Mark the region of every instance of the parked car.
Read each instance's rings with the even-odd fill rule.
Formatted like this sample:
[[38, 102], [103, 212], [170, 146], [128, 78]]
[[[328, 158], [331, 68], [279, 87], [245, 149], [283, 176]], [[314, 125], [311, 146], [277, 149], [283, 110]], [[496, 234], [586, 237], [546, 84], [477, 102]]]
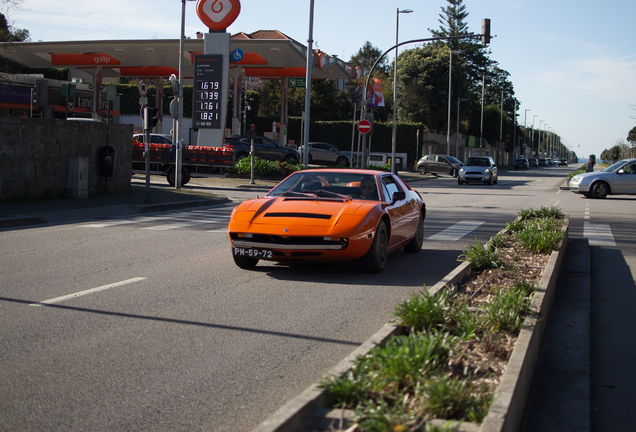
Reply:
[[556, 164], [556, 162], [551, 158], [546, 158], [548, 165], [549, 166], [555, 166]]
[[417, 171], [423, 175], [427, 173], [451, 175], [449, 176], [457, 177], [459, 170], [463, 165], [461, 161], [454, 157], [449, 155], [425, 155], [417, 162]]
[[[255, 156], [264, 159], [279, 161], [283, 161], [291, 163], [298, 163], [300, 160], [300, 154], [296, 149], [281, 146], [277, 143], [269, 138], [262, 136], [255, 136], [254, 150]], [[250, 155], [251, 139], [249, 136], [237, 136], [226, 140], [224, 147], [233, 150], [237, 161]]]
[[[157, 144], [172, 144], [172, 139], [170, 135], [166, 134], [150, 133], [150, 143]], [[145, 142], [144, 133], [134, 133], [133, 136], [133, 140], [137, 140], [139, 142]]]
[[568, 166], [568, 160], [565, 158], [560, 158], [558, 161], [558, 165], [561, 166]]
[[459, 185], [470, 182], [481, 182], [489, 184], [497, 184], [498, 180], [498, 169], [493, 159], [489, 156], [480, 156], [478, 157], [469, 157], [464, 164], [464, 166], [459, 170], [458, 181]]
[[526, 169], [526, 171], [530, 167], [528, 159], [524, 158], [517, 158], [514, 162], [514, 164], [513, 165], [515, 170], [520, 169]]
[[636, 158], [621, 160], [602, 171], [579, 174], [572, 177], [569, 184], [571, 192], [583, 194], [587, 197], [604, 199], [607, 195], [636, 194]]
[[537, 158], [530, 158], [528, 159], [529, 163], [529, 167], [537, 167], [539, 166]]
[[[334, 146], [330, 144], [322, 142], [311, 142], [307, 145], [309, 146], [308, 163], [313, 164], [333, 164], [347, 167], [356, 163], [357, 158], [355, 154], [347, 151], [341, 151]], [[301, 156], [304, 148], [304, 147], [303, 145], [299, 149]]]
[[548, 166], [548, 163], [546, 158], [539, 158], [538, 161], [538, 165], [539, 167], [544, 166]]
[[395, 174], [374, 170], [340, 169], [309, 169], [295, 172], [282, 181], [264, 197], [245, 201], [232, 211], [227, 229], [233, 258], [237, 266], [244, 269], [252, 269], [261, 260], [280, 262], [343, 262], [359, 260], [365, 272], [376, 273], [382, 271], [386, 264], [388, 254], [403, 247], [406, 252], [416, 253], [421, 250], [424, 237], [424, 221], [426, 214], [426, 207], [419, 193], [413, 190]]

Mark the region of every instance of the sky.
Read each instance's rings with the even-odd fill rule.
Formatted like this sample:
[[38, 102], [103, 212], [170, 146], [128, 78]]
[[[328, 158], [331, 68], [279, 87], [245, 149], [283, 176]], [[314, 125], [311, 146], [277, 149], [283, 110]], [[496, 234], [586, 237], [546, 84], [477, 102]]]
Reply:
[[[581, 157], [600, 153], [621, 141], [625, 142], [629, 131], [636, 126], [636, 40], [633, 29], [636, 6], [635, 0], [606, 0], [602, 2], [586, 0], [464, 0], [469, 31], [481, 33], [481, 18], [491, 18], [491, 58], [509, 73], [518, 101], [518, 123], [559, 133], [564, 143]], [[148, 39], [175, 39], [179, 37], [182, 1], [176, 0], [111, 0], [104, 2], [93, 0], [24, 0], [20, 9], [11, 11], [7, 17], [13, 27], [29, 30], [32, 41]], [[345, 0], [314, 0], [314, 47], [347, 61], [368, 41], [383, 51], [396, 44], [396, 10], [412, 9], [413, 13], [399, 15], [399, 42], [432, 37], [428, 29], [438, 29], [441, 8], [447, 6], [447, 0], [368, 0], [364, 2]], [[241, 13], [227, 31], [249, 33], [259, 30], [278, 30], [306, 46], [309, 33], [310, 0], [241, 0]], [[194, 38], [197, 31], [208, 31], [196, 14], [195, 1], [186, 1], [186, 36]]]

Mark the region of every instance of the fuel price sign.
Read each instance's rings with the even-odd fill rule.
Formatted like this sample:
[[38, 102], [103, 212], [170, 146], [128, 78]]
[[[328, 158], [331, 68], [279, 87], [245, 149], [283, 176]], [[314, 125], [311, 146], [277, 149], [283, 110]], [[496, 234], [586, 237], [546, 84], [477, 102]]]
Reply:
[[205, 128], [218, 129], [222, 128], [223, 117], [222, 91], [224, 91], [223, 86], [222, 75], [223, 55], [217, 54], [207, 54], [203, 55], [195, 55], [194, 60], [193, 105], [193, 129]]

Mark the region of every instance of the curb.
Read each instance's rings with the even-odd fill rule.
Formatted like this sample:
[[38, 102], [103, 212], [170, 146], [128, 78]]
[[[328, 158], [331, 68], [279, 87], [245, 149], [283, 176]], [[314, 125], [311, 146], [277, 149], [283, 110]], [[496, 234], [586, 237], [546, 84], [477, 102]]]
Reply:
[[[564, 229], [565, 237], [559, 250], [552, 252], [532, 302], [531, 312], [526, 318], [493, 400], [487, 416], [480, 425], [465, 422], [438, 420], [432, 420], [436, 426], [445, 426], [457, 431], [470, 432], [478, 430], [483, 432], [520, 431], [524, 420], [525, 409], [529, 399], [534, 375], [561, 271], [567, 250], [569, 227], [569, 219], [566, 215]], [[310, 426], [319, 424], [325, 429], [335, 427], [347, 417], [342, 410], [326, 408], [329, 402], [325, 391], [316, 382], [284, 405], [268, 418], [255, 428], [251, 432], [299, 432]], [[394, 324], [388, 323], [328, 372], [325, 376], [339, 375], [347, 371], [353, 364], [356, 357], [366, 355], [377, 345], [383, 346], [392, 337], [402, 335], [403, 329]], [[465, 261], [427, 291], [432, 294], [449, 285], [460, 283], [471, 270], [471, 265]], [[330, 411], [335, 413], [329, 416], [331, 420], [325, 417]]]

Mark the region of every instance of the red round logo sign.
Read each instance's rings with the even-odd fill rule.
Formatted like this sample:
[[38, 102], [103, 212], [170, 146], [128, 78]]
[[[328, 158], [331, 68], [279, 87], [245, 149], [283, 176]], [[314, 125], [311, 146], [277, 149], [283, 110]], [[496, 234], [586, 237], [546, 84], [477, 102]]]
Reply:
[[239, 15], [241, 7], [239, 0], [198, 0], [196, 7], [197, 14], [203, 23], [209, 28], [213, 30], [224, 30], [232, 24]]
[[368, 120], [361, 120], [358, 124], [358, 126], [357, 126], [360, 133], [365, 134], [369, 133], [371, 130], [372, 125], [371, 124]]

